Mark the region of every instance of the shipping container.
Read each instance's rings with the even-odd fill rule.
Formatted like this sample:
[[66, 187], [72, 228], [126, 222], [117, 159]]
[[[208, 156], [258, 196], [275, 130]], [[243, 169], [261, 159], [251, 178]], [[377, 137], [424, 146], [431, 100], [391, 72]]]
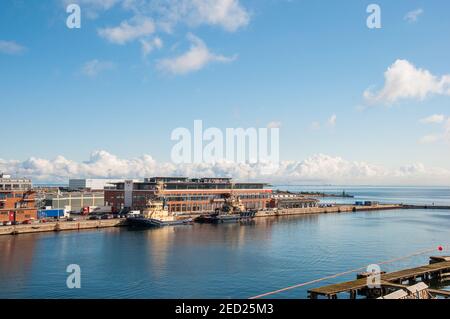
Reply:
[[62, 209], [45, 209], [47, 210], [42, 210], [38, 211], [38, 217], [39, 219], [48, 218], [58, 218], [65, 217], [65, 211]]

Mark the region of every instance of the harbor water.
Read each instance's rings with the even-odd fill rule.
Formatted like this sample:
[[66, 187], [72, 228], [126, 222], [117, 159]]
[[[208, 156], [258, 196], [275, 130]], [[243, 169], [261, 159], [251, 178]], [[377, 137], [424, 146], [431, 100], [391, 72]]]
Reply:
[[[74, 232], [46, 233], [0, 237], [0, 298], [247, 298], [281, 288], [294, 285], [348, 270], [408, 255], [423, 249], [436, 247], [436, 252], [414, 257], [382, 266], [382, 270], [389, 271], [426, 264], [430, 255], [450, 255], [450, 210], [415, 209], [335, 214], [325, 214], [271, 218], [259, 218], [244, 224], [235, 223], [218, 225], [199, 224], [144, 230], [132, 230], [121, 228]], [[450, 188], [350, 187], [309, 187], [292, 185], [279, 188], [300, 191], [315, 191], [353, 194], [356, 198], [324, 198], [325, 202], [348, 202], [367, 200], [395, 203], [450, 205]], [[356, 278], [355, 273], [272, 296], [278, 298], [306, 298], [309, 288]], [[69, 274], [65, 269], [72, 264], [79, 265], [81, 270], [81, 289], [69, 289], [65, 283]], [[444, 246], [444, 252], [438, 252], [438, 246]]]

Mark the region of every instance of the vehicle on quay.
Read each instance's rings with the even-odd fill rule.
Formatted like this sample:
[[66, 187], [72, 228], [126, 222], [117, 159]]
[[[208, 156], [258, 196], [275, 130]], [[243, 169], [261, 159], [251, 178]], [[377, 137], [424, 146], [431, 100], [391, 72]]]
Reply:
[[245, 206], [241, 202], [240, 198], [232, 194], [223, 195], [224, 199], [224, 203], [221, 209], [216, 209], [215, 213], [201, 215], [194, 220], [195, 222], [202, 223], [212, 223], [216, 224], [220, 223], [231, 222], [248, 221], [253, 219], [256, 215], [256, 211], [246, 210]]
[[100, 220], [101, 219], [100, 216], [96, 215], [92, 215], [87, 219], [92, 220]]
[[10, 221], [5, 221], [1, 224], [4, 226], [11, 226], [12, 224], [12, 222]]
[[114, 219], [114, 216], [111, 214], [105, 214], [101, 216], [101, 219], [104, 220]]

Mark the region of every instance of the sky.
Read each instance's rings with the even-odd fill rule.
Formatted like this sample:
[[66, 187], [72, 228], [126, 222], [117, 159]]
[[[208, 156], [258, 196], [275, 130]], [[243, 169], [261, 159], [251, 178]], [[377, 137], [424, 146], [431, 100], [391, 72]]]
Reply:
[[[60, 182], [72, 177], [142, 177], [154, 175], [210, 175], [307, 183], [426, 185], [450, 185], [450, 60], [447, 55], [450, 50], [450, 3], [446, 0], [346, 1], [301, 0], [5, 0], [0, 2], [0, 110], [2, 145], [0, 149], [0, 170], [15, 175], [28, 176], [39, 182]], [[278, 127], [280, 131], [280, 168], [265, 177], [259, 165], [227, 163], [178, 165], [171, 160], [171, 132], [178, 127], [193, 129], [194, 120], [202, 120], [204, 127], [231, 128], [254, 128]], [[81, 28], [68, 28], [66, 7], [74, 2], [81, 8]], [[374, 3], [381, 9], [381, 28], [369, 29], [367, 6]]]

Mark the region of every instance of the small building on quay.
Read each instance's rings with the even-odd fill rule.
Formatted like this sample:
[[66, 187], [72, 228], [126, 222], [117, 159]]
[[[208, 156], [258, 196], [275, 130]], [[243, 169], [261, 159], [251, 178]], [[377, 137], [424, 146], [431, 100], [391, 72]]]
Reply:
[[38, 218], [37, 214], [36, 199], [35, 193], [32, 189], [32, 182], [30, 179], [20, 178], [13, 178], [9, 175], [0, 173], [0, 222], [22, 222], [26, 220], [34, 219]]
[[104, 189], [105, 199], [105, 205], [112, 207], [113, 213], [124, 209], [141, 210], [145, 208], [147, 202], [155, 196], [162, 198], [169, 211], [184, 214], [198, 214], [212, 212], [223, 207], [225, 197], [232, 194], [239, 197], [246, 209], [252, 209], [256, 210], [268, 208], [271, 198], [272, 191], [266, 183], [234, 183], [231, 178], [197, 178], [175, 177], [153, 177], [145, 179], [142, 183], [129, 180], [123, 182], [115, 183], [113, 187]]
[[318, 206], [319, 200], [315, 198], [310, 198], [300, 194], [286, 191], [275, 191], [271, 197], [270, 208], [286, 209], [309, 208], [313, 208]]

